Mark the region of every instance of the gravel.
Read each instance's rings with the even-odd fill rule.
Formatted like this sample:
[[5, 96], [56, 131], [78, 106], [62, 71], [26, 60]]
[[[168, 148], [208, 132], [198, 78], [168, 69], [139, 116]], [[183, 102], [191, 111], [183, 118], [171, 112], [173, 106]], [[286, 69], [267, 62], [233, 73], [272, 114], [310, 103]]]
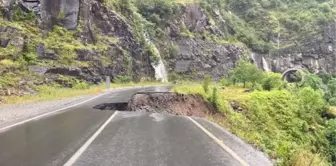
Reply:
[[86, 95], [84, 96], [80, 96], [76, 97], [57, 100], [51, 101], [35, 102], [27, 103], [12, 105], [4, 106], [0, 107], [0, 128], [6, 127], [25, 120], [44, 114], [55, 110], [63, 108], [67, 106], [75, 104], [89, 99], [95, 96], [96, 95]]

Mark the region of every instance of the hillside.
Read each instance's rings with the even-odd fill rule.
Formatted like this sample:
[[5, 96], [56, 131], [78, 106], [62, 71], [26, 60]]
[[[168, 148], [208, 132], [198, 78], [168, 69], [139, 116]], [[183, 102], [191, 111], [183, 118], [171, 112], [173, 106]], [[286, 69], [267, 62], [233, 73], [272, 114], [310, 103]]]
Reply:
[[30, 1], [3, 0], [0, 24], [1, 39], [0, 56], [0, 95], [6, 94], [8, 89], [19, 89], [16, 94], [28, 94], [34, 91], [38, 85], [57, 85], [82, 88], [88, 84], [97, 84], [110, 75], [115, 80], [127, 81], [132, 80], [138, 81], [156, 78], [163, 79], [162, 71], [158, 73], [157, 65], [164, 67], [159, 58], [161, 57], [168, 71], [170, 80], [183, 79], [200, 79], [205, 75], [211, 75], [216, 79], [229, 74], [229, 70], [235, 66], [235, 62], [244, 57], [249, 58], [261, 68], [277, 72], [281, 72], [294, 67], [303, 67], [315, 72], [320, 71], [336, 74], [336, 60], [335, 51], [336, 45], [335, 14], [335, 5], [332, 0], [319, 1], [315, 0], [304, 1], [254, 0], [209, 0], [205, 1], [179, 0], [153, 0], [149, 1], [137, 0], [40, 0]]
[[[176, 92], [198, 94], [216, 109], [215, 114], [208, 117], [235, 134], [264, 151], [278, 166], [307, 166], [316, 165], [327, 166], [336, 164], [336, 144], [335, 140], [336, 118], [336, 66], [336, 0], [331, 0], [1, 0], [0, 8], [0, 104], [21, 102], [21, 98], [36, 96], [38, 100], [59, 98], [101, 91], [104, 86], [91, 86], [103, 83], [107, 77], [115, 83], [128, 84], [159, 81], [164, 82], [170, 81], [179, 84], [174, 87]], [[302, 77], [294, 77], [295, 83], [284, 81], [281, 73], [294, 68], [304, 69]], [[42, 93], [48, 93], [49, 97], [44, 97]], [[15, 102], [6, 101], [12, 97]]]

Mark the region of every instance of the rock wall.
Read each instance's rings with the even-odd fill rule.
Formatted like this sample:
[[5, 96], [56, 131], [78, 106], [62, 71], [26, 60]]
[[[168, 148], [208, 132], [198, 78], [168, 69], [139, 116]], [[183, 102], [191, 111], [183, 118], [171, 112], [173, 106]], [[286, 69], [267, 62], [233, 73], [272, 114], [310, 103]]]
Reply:
[[[75, 37], [85, 46], [99, 46], [103, 45], [108, 48], [104, 50], [84, 48], [76, 49], [76, 61], [89, 64], [85, 66], [70, 66], [62, 65], [40, 66], [33, 66], [33, 68], [42, 68], [44, 72], [40, 75], [56, 80], [58, 75], [72, 76], [93, 83], [99, 83], [107, 76], [115, 77], [119, 75], [130, 76], [134, 79], [149, 78], [154, 78], [155, 73], [148, 50], [144, 42], [139, 41], [138, 30], [134, 26], [134, 16], [130, 15], [125, 16], [106, 6], [103, 0], [3, 0], [3, 5], [5, 16], [11, 18], [11, 11], [16, 4], [21, 4], [20, 7], [25, 10], [34, 11], [37, 17], [37, 25], [40, 29], [42, 36], [46, 36], [52, 30], [55, 25], [60, 26], [75, 32]], [[217, 9], [213, 9], [211, 17], [199, 4], [180, 5], [172, 17], [162, 18], [155, 31], [160, 30], [163, 35], [151, 38], [163, 57], [169, 72], [184, 75], [194, 79], [202, 79], [205, 75], [210, 75], [218, 81], [223, 75], [228, 75], [230, 71], [238, 60], [245, 56], [248, 51], [245, 47], [239, 44], [228, 44], [218, 41], [216, 37], [224, 37], [229, 35], [230, 28]], [[334, 22], [325, 28], [324, 34], [321, 40], [315, 39], [310, 39], [305, 42], [272, 52], [268, 55], [255, 53], [251, 58], [260, 68], [265, 69], [265, 61], [270, 70], [277, 72], [282, 72], [290, 68], [298, 67], [308, 69], [314, 72], [321, 71], [336, 75], [336, 24]], [[18, 60], [30, 39], [29, 35], [24, 34], [14, 27], [8, 26], [0, 26], [1, 35], [0, 40], [1, 47], [5, 48], [9, 46], [17, 48], [14, 53], [13, 60]], [[47, 48], [45, 44], [39, 42], [36, 46], [36, 53], [39, 61], [56, 61], [60, 59], [59, 50]], [[169, 45], [174, 45], [177, 49], [175, 54], [167, 53]], [[0, 55], [0, 60], [4, 59]]]
[[[101, 0], [3, 0], [4, 13], [8, 15], [7, 19], [13, 21], [11, 17], [14, 13], [15, 7], [19, 6], [22, 10], [27, 12], [32, 11], [36, 13], [36, 26], [40, 27], [44, 39], [48, 34], [48, 32], [53, 31], [54, 26], [61, 26], [71, 31], [75, 32], [75, 38], [80, 41], [85, 46], [108, 47], [104, 50], [93, 48], [86, 48], [76, 49], [76, 61], [89, 64], [89, 66], [70, 66], [59, 64], [51, 66], [39, 66], [46, 69], [45, 76], [54, 80], [56, 75], [72, 76], [93, 83], [98, 83], [104, 80], [106, 75], [113, 77], [120, 75], [127, 76], [136, 79], [154, 77], [154, 70], [151, 65], [148, 53], [144, 49], [144, 45], [141, 45], [135, 38], [132, 27], [119, 15], [106, 6]], [[29, 36], [17, 31], [15, 27], [1, 25], [0, 30], [1, 34], [0, 41], [1, 46], [5, 48], [12, 45], [18, 48], [16, 55], [21, 57], [24, 48], [30, 40]], [[36, 45], [36, 52], [39, 62], [48, 61], [56, 61], [60, 59], [59, 49], [47, 48], [43, 42]], [[11, 39], [10, 36], [17, 36]]]
[[244, 56], [244, 48], [240, 46], [232, 44], [218, 44], [210, 42], [205, 41], [201, 39], [183, 38], [176, 41], [179, 49], [178, 53], [176, 57], [172, 57], [169, 61], [170, 70], [180, 74], [191, 76], [191, 78], [198, 79], [202, 78], [205, 76], [213, 76], [214, 79], [218, 80], [224, 75], [228, 75], [230, 70], [234, 68], [235, 64], [240, 58]]
[[303, 68], [315, 73], [320, 72], [336, 75], [336, 22], [332, 22], [326, 27], [325, 27], [322, 40], [318, 40], [314, 38], [308, 39], [304, 44], [300, 45], [296, 45], [289, 47], [273, 52], [268, 55], [256, 54], [255, 59], [258, 66], [262, 67], [262, 57], [264, 57], [273, 72], [283, 72], [291, 68]]

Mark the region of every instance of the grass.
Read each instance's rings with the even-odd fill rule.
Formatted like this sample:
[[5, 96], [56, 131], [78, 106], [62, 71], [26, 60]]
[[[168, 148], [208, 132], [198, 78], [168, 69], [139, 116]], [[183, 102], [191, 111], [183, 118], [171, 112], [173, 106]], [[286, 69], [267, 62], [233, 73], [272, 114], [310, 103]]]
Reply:
[[[90, 86], [89, 88], [85, 89], [77, 89], [65, 88], [54, 86], [56, 87], [48, 86], [42, 86], [38, 87], [39, 93], [34, 95], [16, 96], [7, 96], [3, 97], [5, 103], [1, 105], [7, 105], [23, 103], [32, 102], [38, 102], [42, 101], [55, 100], [72, 97], [86, 95], [91, 95], [98, 94], [103, 92], [107, 89], [105, 84], [100, 84], [102, 85]], [[110, 89], [114, 89], [126, 87], [141, 86], [150, 86], [159, 85], [163, 83], [153, 82], [145, 82], [137, 83], [129, 82], [131, 83], [117, 84], [112, 84], [110, 85]]]
[[307, 151], [303, 151], [299, 153], [293, 158], [296, 158], [292, 161], [292, 165], [290, 166], [328, 166], [328, 164], [320, 154], [312, 154], [311, 152]]

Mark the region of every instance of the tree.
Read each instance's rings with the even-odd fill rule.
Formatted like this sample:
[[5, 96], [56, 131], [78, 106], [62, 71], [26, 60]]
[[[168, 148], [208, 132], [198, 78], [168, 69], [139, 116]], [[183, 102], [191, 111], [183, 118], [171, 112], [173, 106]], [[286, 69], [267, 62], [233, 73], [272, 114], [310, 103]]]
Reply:
[[232, 70], [230, 78], [235, 84], [237, 82], [245, 84], [244, 85], [245, 88], [247, 83], [249, 82], [253, 84], [253, 88], [255, 84], [263, 79], [263, 71], [259, 69], [256, 65], [250, 63], [244, 60], [240, 60], [236, 63], [236, 67]]

